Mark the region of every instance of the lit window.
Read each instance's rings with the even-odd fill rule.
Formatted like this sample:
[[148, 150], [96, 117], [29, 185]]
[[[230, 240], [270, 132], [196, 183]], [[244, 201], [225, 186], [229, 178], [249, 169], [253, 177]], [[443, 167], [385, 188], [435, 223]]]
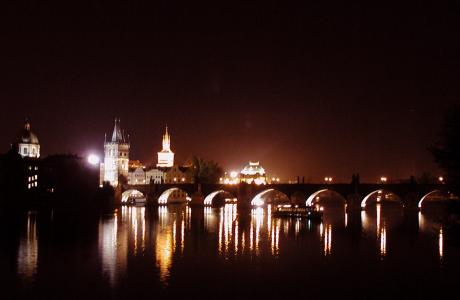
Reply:
[[25, 146], [23, 149], [23, 154], [28, 154], [28, 150]]

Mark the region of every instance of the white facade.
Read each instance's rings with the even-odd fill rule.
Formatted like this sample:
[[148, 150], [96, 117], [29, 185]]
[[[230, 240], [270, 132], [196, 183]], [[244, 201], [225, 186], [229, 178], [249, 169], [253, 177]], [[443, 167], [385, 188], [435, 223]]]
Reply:
[[156, 184], [160, 184], [165, 182], [165, 172], [162, 171], [158, 169], [152, 169], [147, 171], [146, 172], [146, 182], [149, 183], [151, 181]]
[[170, 145], [170, 141], [171, 141], [167, 126], [166, 125], [166, 130], [164, 135], [163, 136], [162, 147], [162, 151], [158, 152], [158, 160], [157, 167], [168, 168], [172, 167], [174, 164], [174, 154], [171, 150]]
[[153, 182], [155, 184], [160, 184], [164, 182], [165, 180], [165, 172], [162, 171], [158, 169], [152, 169], [146, 170], [141, 167], [139, 167], [134, 170], [129, 172], [128, 179], [128, 184], [133, 185], [141, 185], [145, 184], [146, 185], [151, 183], [149, 182]]
[[119, 177], [124, 176], [128, 181], [129, 154], [130, 144], [125, 137], [120, 127], [120, 120], [116, 119], [111, 141], [104, 144], [104, 162], [100, 165], [101, 177], [101, 184], [104, 182], [108, 182], [114, 187], [118, 186], [119, 182]]

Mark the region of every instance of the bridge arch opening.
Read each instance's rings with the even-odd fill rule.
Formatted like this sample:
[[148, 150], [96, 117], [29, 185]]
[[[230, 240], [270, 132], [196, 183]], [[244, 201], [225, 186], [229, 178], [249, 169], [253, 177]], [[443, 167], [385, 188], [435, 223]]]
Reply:
[[453, 194], [447, 191], [437, 190], [433, 190], [422, 197], [418, 203], [418, 208], [421, 209], [423, 204], [423, 203], [427, 203], [429, 202], [433, 203], [438, 202], [436, 203], [441, 203], [445, 202], [445, 200], [453, 198], [454, 196]]
[[326, 202], [331, 203], [335, 204], [339, 203], [344, 206], [346, 204], [346, 200], [344, 196], [333, 190], [327, 189], [323, 189], [318, 191], [317, 191], [309, 196], [306, 201], [306, 206], [312, 206], [323, 201], [328, 201]]
[[129, 189], [122, 193], [121, 203], [124, 204], [128, 204], [145, 203], [146, 201], [145, 195], [141, 192], [137, 190], [133, 189]]
[[253, 206], [262, 206], [269, 203], [277, 204], [278, 203], [288, 203], [290, 202], [289, 197], [285, 194], [277, 190], [273, 189], [268, 189], [263, 191], [258, 194], [252, 199], [251, 204]]
[[[222, 205], [228, 202], [233, 202], [235, 198], [234, 198], [232, 194], [224, 190], [219, 190], [211, 193], [207, 196], [205, 197], [204, 201], [204, 205], [208, 206], [222, 204]], [[227, 199], [230, 199], [230, 201], [227, 201]]]
[[401, 198], [397, 195], [390, 191], [389, 191], [381, 189], [372, 192], [365, 196], [361, 202], [361, 208], [364, 209], [369, 205], [373, 203], [390, 202], [395, 202], [404, 205], [404, 204]]
[[188, 203], [190, 200], [191, 202], [191, 198], [188, 194], [188, 193], [181, 189], [176, 187], [165, 190], [158, 199], [158, 204], [163, 205], [169, 204]]

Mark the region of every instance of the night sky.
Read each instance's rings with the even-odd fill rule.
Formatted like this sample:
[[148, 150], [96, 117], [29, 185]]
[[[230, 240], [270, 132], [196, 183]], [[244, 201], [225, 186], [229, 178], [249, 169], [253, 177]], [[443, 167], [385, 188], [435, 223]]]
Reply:
[[186, 5], [171, 5], [172, 1], [158, 1], [146, 7], [138, 1], [128, 1], [123, 5], [114, 5], [111, 0], [73, 6], [66, 2], [47, 7], [40, 1], [29, 1], [25, 4], [1, 4], [0, 87], [0, 151], [6, 152], [28, 116], [41, 142], [42, 155], [61, 153], [75, 153], [83, 156], [90, 152], [103, 153], [104, 133], [111, 134], [114, 117], [121, 118], [121, 125], [131, 136], [131, 158], [153, 163], [161, 146], [161, 136], [167, 122], [172, 136], [172, 148], [179, 164], [193, 154], [218, 161], [226, 170], [240, 169], [250, 160], [259, 160], [269, 173], [285, 179], [301, 175], [319, 182], [326, 175], [348, 182], [353, 172], [359, 172], [363, 181], [375, 181], [383, 174], [393, 179], [419, 175], [425, 171], [440, 174], [426, 148], [434, 141], [441, 124], [443, 112], [459, 101], [460, 49], [460, 5], [458, 1], [413, 1], [400, 1], [396, 3], [369, 1], [359, 2], [305, 1], [294, 2], [265, 0], [242, 4], [232, 1], [216, 1], [211, 5], [191, 1]]

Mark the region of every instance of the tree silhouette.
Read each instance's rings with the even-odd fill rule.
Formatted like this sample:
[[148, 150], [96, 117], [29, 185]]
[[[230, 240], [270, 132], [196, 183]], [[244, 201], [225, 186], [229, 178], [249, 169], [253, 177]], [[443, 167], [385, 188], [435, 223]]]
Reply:
[[460, 107], [457, 106], [446, 113], [442, 129], [439, 134], [437, 142], [429, 148], [430, 151], [433, 155], [437, 164], [445, 173], [446, 177], [446, 181], [457, 186], [460, 186]]
[[193, 179], [194, 183], [217, 183], [222, 175], [223, 171], [221, 167], [214, 161], [206, 161], [198, 156], [193, 156], [190, 161], [191, 166], [187, 169]]

